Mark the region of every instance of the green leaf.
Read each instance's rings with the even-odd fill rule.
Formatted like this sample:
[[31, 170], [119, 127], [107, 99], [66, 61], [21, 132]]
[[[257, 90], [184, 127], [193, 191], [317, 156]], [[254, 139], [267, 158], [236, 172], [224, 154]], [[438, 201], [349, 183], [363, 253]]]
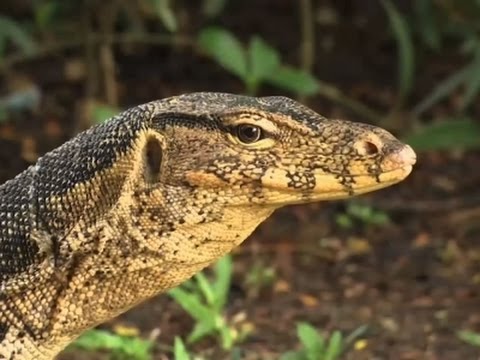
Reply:
[[307, 360], [306, 357], [306, 356], [303, 351], [289, 351], [283, 354], [282, 354], [279, 360]]
[[28, 54], [32, 54], [36, 49], [36, 45], [31, 35], [24, 30], [21, 25], [9, 18], [4, 16], [0, 16], [0, 38], [6, 38], [13, 42], [23, 53]]
[[473, 346], [480, 347], [480, 333], [465, 330], [463, 331], [458, 331], [457, 334], [458, 338], [467, 343]]
[[211, 315], [212, 320], [208, 322], [205, 321], [197, 322], [194, 327], [193, 331], [189, 334], [188, 339], [187, 338], [188, 343], [194, 343], [211, 334], [215, 333], [217, 329], [216, 321], [215, 320], [215, 316]]
[[215, 27], [212, 27], [202, 30], [198, 39], [199, 46], [205, 51], [220, 65], [233, 74], [241, 78], [245, 83], [248, 75], [246, 53], [241, 42], [229, 32], [223, 29]]
[[277, 70], [268, 76], [268, 82], [280, 88], [291, 91], [297, 94], [302, 95], [308, 96], [313, 95], [317, 92], [319, 88], [319, 84], [316, 78], [310, 74], [302, 70], [299, 70], [289, 66], [281, 66], [277, 68]]
[[233, 330], [229, 327], [225, 325], [219, 328], [222, 341], [222, 348], [225, 350], [229, 351], [233, 347], [234, 341], [234, 337]]
[[150, 360], [151, 356], [150, 354], [152, 346], [152, 342], [135, 337], [125, 337], [102, 330], [90, 330], [75, 341], [72, 346], [78, 347], [89, 351], [108, 350], [116, 354], [123, 355], [126, 359], [139, 360]]
[[453, 74], [443, 81], [438, 84], [430, 94], [417, 105], [414, 107], [413, 112], [415, 116], [418, 116], [425, 111], [449, 95], [457, 88], [463, 83], [467, 82], [471, 74], [472, 69], [470, 64]]
[[213, 311], [201, 303], [201, 302], [196, 294], [190, 293], [184, 290], [180, 286], [175, 288], [171, 289], [168, 293], [179, 305], [195, 319], [201, 322], [208, 324], [214, 324], [215, 319]]
[[252, 93], [255, 93], [257, 88], [260, 83], [274, 72], [280, 65], [280, 56], [277, 51], [258, 36], [255, 36], [251, 39], [248, 51], [249, 61], [249, 80], [252, 84]]
[[341, 354], [343, 350], [343, 338], [341, 332], [337, 330], [331, 335], [326, 351], [325, 350], [324, 360], [333, 360], [338, 359]]
[[215, 310], [220, 312], [224, 307], [228, 299], [228, 295], [230, 290], [232, 274], [233, 272], [233, 264], [231, 256], [227, 255], [218, 260], [214, 267], [216, 279], [212, 286], [215, 300], [214, 305]]
[[215, 296], [213, 288], [204, 274], [200, 272], [195, 275], [195, 278], [197, 282], [198, 286], [204, 297], [208, 305], [211, 306], [214, 304], [215, 300]]
[[175, 360], [190, 360], [190, 356], [187, 350], [185, 345], [181, 339], [180, 337], [176, 336], [174, 342], [174, 356]]
[[96, 123], [102, 123], [118, 114], [121, 110], [119, 108], [110, 106], [109, 105], [99, 104], [95, 104], [92, 109], [92, 112], [91, 117], [95, 124]]
[[158, 16], [167, 30], [171, 32], [176, 32], [178, 29], [178, 23], [172, 8], [171, 0], [151, 0], [154, 6]]
[[480, 148], [480, 125], [476, 122], [468, 118], [462, 118], [458, 119], [451, 119], [425, 127], [416, 133], [407, 137], [405, 141], [418, 151], [433, 150], [466, 149], [476, 149]]
[[335, 218], [337, 225], [345, 229], [349, 229], [353, 228], [354, 224], [354, 222], [352, 218], [348, 215], [344, 213], [340, 213], [342, 214], [338, 214]]
[[324, 351], [325, 344], [323, 338], [314, 327], [307, 323], [302, 322], [297, 325], [297, 335], [305, 349], [307, 356], [308, 360], [320, 359], [320, 358]]
[[414, 63], [414, 48], [408, 23], [397, 9], [391, 0], [380, 0], [389, 18], [392, 30], [396, 40], [399, 54], [399, 67], [398, 71], [399, 81], [399, 92], [402, 100], [406, 98], [409, 94], [413, 85], [414, 71], [415, 64]]

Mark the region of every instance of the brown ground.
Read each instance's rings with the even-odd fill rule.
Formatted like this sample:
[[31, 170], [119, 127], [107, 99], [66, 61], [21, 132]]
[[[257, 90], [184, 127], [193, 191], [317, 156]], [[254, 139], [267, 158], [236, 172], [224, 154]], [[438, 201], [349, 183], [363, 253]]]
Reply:
[[[418, 165], [409, 179], [395, 187], [361, 199], [387, 212], [393, 221], [389, 226], [377, 227], [360, 224], [349, 232], [335, 224], [335, 215], [346, 208], [343, 202], [290, 208], [277, 212], [235, 254], [235, 279], [227, 311], [230, 316], [243, 313], [256, 330], [241, 346], [244, 359], [275, 359], [279, 354], [296, 346], [295, 321], [307, 321], [324, 330], [340, 329], [349, 332], [361, 325], [368, 324], [367, 345], [363, 350], [350, 350], [345, 359], [477, 359], [480, 351], [456, 339], [455, 331], [466, 329], [480, 331], [480, 258], [479, 241], [480, 195], [478, 191], [480, 160], [478, 153], [420, 153]], [[333, 50], [318, 50], [315, 72], [319, 78], [331, 81], [352, 96], [384, 110], [389, 108], [395, 93], [395, 48], [387, 35], [384, 20], [378, 8], [365, 1], [365, 7], [338, 5], [347, 20], [334, 30], [324, 29], [323, 38], [333, 38]], [[28, 75], [43, 92], [41, 107], [32, 114], [22, 114], [0, 125], [0, 183], [14, 176], [43, 153], [57, 146], [73, 135], [78, 127], [78, 110], [83, 100], [82, 81], [67, 81], [59, 70], [78, 54], [74, 52], [68, 57], [50, 57], [18, 65], [17, 71]], [[125, 107], [182, 92], [202, 90], [242, 92], [242, 84], [207, 59], [188, 49], [173, 50], [165, 47], [152, 47], [138, 52], [119, 51], [117, 57], [120, 103]], [[298, 23], [287, 1], [262, 0], [253, 13], [244, 5], [236, 2], [221, 21], [244, 39], [257, 32], [281, 50], [287, 62], [298, 63]], [[107, 325], [123, 324], [138, 327], [145, 336], [159, 331], [157, 358], [163, 359], [161, 350], [172, 343], [175, 334], [187, 335], [193, 321], [166, 296], [159, 296]], [[439, 73], [455, 67], [455, 63], [432, 55], [418, 71], [417, 86], [412, 103], [416, 103], [434, 85]], [[275, 281], [256, 292], [245, 284], [245, 276], [255, 263], [276, 269]], [[346, 116], [350, 115], [320, 98], [312, 98], [308, 104], [325, 115]], [[213, 342], [205, 341], [197, 347], [214, 359], [226, 359]], [[348, 21], [359, 14], [371, 20], [361, 32]], [[88, 359], [92, 354], [67, 354], [63, 359]], [[281, 93], [278, 89], [264, 88], [262, 94]], [[406, 133], [411, 125], [405, 120], [399, 134]], [[448, 106], [438, 112], [448, 112]]]

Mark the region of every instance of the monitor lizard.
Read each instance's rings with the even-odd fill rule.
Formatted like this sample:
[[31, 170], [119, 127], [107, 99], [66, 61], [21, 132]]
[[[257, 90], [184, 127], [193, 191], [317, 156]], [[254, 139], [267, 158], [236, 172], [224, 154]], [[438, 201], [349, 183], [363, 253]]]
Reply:
[[106, 122], [89, 129], [39, 159], [37, 163], [0, 187], [0, 360], [51, 359], [84, 331], [121, 313], [150, 297], [177, 285], [230, 251], [251, 234], [253, 230], [275, 210], [286, 205], [345, 198], [383, 188], [403, 180], [411, 171], [416, 159], [414, 151], [383, 129], [365, 124], [329, 119], [286, 97], [267, 97], [259, 98], [220, 93], [192, 93], [155, 101], [129, 109]]

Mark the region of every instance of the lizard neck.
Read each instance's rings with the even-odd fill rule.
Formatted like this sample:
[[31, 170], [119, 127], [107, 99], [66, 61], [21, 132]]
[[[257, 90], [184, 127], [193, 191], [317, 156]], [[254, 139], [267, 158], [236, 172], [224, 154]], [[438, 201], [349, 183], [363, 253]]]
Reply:
[[[168, 211], [164, 209], [144, 207], [143, 211], [132, 214], [130, 210], [132, 204], [126, 201], [120, 201], [115, 209], [93, 228], [84, 230], [81, 224], [71, 232], [70, 243], [78, 245], [77, 253], [83, 253], [81, 260], [77, 260], [74, 270], [70, 270], [71, 278], [58, 302], [56, 315], [54, 321], [54, 332], [59, 333], [79, 334], [85, 330], [127, 310], [137, 304], [159, 293], [176, 286], [233, 249], [248, 237], [260, 223], [273, 212], [274, 208], [256, 205], [240, 207], [217, 203], [207, 211], [205, 206], [180, 208], [168, 207]], [[141, 225], [151, 221], [158, 221], [158, 227], [145, 227]], [[95, 239], [90, 238], [89, 234], [96, 234]], [[137, 209], [142, 207], [132, 205]], [[74, 303], [75, 311], [71, 309]]]

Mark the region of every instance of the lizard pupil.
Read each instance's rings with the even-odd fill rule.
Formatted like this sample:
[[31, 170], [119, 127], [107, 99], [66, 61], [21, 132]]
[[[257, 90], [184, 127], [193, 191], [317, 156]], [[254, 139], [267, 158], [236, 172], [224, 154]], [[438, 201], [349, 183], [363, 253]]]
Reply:
[[238, 138], [242, 143], [249, 144], [254, 143], [260, 140], [263, 136], [263, 132], [261, 128], [257, 126], [249, 124], [242, 124], [238, 126], [237, 125], [236, 134]]

